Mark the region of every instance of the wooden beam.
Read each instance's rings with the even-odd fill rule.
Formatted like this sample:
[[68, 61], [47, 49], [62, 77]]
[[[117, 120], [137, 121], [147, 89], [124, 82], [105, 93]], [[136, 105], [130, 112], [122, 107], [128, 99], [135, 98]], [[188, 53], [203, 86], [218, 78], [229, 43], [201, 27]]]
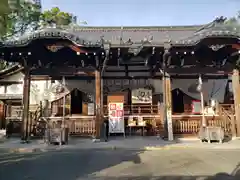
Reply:
[[[170, 74], [197, 74], [195, 73], [201, 74], [199, 73], [204, 74], [228, 74], [232, 72], [233, 66], [231, 65], [225, 65], [225, 66], [221, 68], [213, 67], [197, 67], [197, 66], [186, 68], [188, 67], [176, 68], [166, 68], [166, 72], [168, 72]], [[157, 72], [156, 74], [158, 74]]]
[[52, 68], [40, 68], [31, 70], [31, 74], [34, 75], [47, 75], [52, 76], [56, 75], [61, 76], [69, 76], [80, 75], [82, 73], [86, 73], [86, 72], [90, 73], [94, 73], [94, 72], [96, 68], [92, 67], [86, 67], [82, 68], [82, 67], [77, 68], [73, 67], [56, 67]]
[[239, 50], [240, 50], [240, 45], [238, 44], [234, 44], [233, 43], [232, 48]]

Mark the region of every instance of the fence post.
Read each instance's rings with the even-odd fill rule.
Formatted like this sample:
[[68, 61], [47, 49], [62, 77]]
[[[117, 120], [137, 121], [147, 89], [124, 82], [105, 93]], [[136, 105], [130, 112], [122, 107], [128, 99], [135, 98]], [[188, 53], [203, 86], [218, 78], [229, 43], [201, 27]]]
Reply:
[[230, 116], [231, 120], [231, 127], [232, 139], [235, 139], [237, 135], [236, 127], [236, 123], [234, 114], [231, 114], [231, 118]]

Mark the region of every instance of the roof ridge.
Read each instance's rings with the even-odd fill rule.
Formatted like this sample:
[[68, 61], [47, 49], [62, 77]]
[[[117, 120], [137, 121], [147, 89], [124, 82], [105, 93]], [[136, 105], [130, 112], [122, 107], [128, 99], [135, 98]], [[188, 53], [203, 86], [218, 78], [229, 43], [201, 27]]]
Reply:
[[73, 29], [78, 30], [172, 30], [172, 29], [176, 30], [193, 29], [197, 29], [205, 25], [188, 25], [186, 26], [83, 26], [73, 27]]
[[162, 27], [160, 28], [164, 27], [168, 28], [169, 27], [195, 27], [204, 26], [202, 25], [178, 25], [162, 26], [150, 26], [146, 25], [136, 26], [91, 26], [83, 25], [85, 26], [80, 26], [78, 27], [83, 27], [84, 29], [84, 27], [99, 28], [137, 28], [141, 27], [152, 28], [157, 28]]
[[190, 31], [196, 31], [200, 28], [203, 26], [173, 26], [165, 27], [161, 26], [157, 27], [144, 26], [132, 27], [128, 26], [130, 27], [97, 27], [84, 26], [82, 27], [75, 27], [71, 29], [74, 31]]

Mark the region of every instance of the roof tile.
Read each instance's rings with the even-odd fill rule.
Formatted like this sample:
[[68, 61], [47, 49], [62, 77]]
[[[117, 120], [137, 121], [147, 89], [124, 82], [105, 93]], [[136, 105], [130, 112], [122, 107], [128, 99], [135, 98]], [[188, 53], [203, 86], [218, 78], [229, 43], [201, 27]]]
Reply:
[[184, 37], [188, 37], [194, 34], [201, 26], [194, 26], [176, 27], [170, 26], [172, 27], [84, 27], [78, 28], [72, 31], [78, 36], [83, 37], [90, 41], [94, 41], [94, 42], [98, 40], [102, 37], [105, 41], [109, 41], [113, 44], [121, 44], [121, 39], [123, 42], [127, 42], [130, 38], [132, 40], [131, 41], [136, 43], [145, 40], [152, 41], [160, 43], [162, 43], [170, 40], [175, 41], [179, 40]]

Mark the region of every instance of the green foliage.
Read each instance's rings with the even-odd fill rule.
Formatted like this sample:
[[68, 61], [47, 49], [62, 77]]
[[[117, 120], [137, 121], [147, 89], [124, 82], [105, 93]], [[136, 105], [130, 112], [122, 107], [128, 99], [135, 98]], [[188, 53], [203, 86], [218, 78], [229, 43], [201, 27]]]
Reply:
[[6, 18], [7, 20], [7, 15], [9, 14], [10, 10], [8, 4], [8, 0], [1, 0], [0, 3], [0, 38], [1, 40], [1, 35], [5, 34], [6, 32], [6, 27], [7, 23]]
[[227, 19], [225, 23], [228, 25], [239, 26], [240, 22], [240, 11], [239, 11], [236, 16], [232, 17]]
[[40, 18], [41, 22], [43, 25], [47, 25], [66, 26], [72, 23], [73, 21], [73, 15], [69, 13], [60, 11], [61, 10], [57, 7], [55, 7], [53, 8], [45, 11], [41, 14]]
[[0, 3], [0, 13], [1, 15], [6, 14], [10, 12], [10, 9], [8, 4], [8, 0], [1, 0]]
[[31, 28], [35, 28], [37, 25], [39, 21], [40, 14], [41, 14], [39, 10], [40, 8], [39, 6], [33, 3], [25, 1], [20, 3], [19, 0], [12, 0], [8, 2], [8, 0], [3, 0], [4, 2], [4, 8], [0, 8], [0, 36], [3, 36], [3, 38], [6, 38], [10, 36], [17, 35], [21, 35], [26, 32], [29, 28], [31, 25]]
[[26, 32], [27, 31], [35, 30], [41, 26], [51, 25], [62, 26], [60, 25], [67, 26], [76, 22], [76, 17], [69, 13], [60, 11], [59, 7], [55, 7], [49, 10], [47, 10], [42, 13], [40, 11], [40, 7], [34, 3], [26, 1], [18, 3], [19, 0], [11, 0], [12, 4], [11, 9], [8, 4], [8, 0], [0, 0], [0, 34], [0, 38], [1, 36], [5, 39], [9, 37], [16, 36], [20, 36]]
[[30, 2], [24, 2], [20, 4], [19, 5], [17, 11], [12, 11], [7, 17], [7, 30], [6, 37], [15, 35], [20, 36], [25, 33], [28, 29], [36, 29], [38, 26], [39, 18], [41, 14], [42, 13], [38, 10], [41, 8], [37, 5]]

